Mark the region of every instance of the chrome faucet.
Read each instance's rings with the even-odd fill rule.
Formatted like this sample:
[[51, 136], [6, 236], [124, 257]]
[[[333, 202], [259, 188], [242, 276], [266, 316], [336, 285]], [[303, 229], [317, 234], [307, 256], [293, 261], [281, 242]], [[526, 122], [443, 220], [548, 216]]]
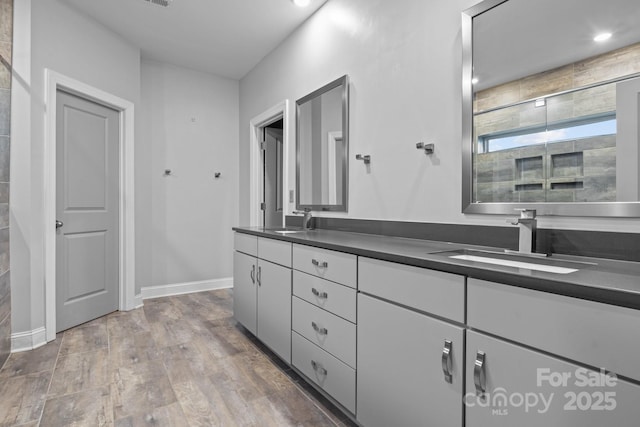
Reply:
[[303, 228], [307, 230], [309, 230], [313, 229], [312, 225], [312, 221], [313, 217], [312, 218], [311, 208], [306, 208], [305, 207], [303, 211], [293, 211], [294, 214], [302, 214], [304, 215], [303, 220]]
[[521, 253], [530, 254], [535, 252], [536, 248], [536, 233], [537, 227], [536, 210], [530, 209], [515, 209], [520, 211], [520, 217], [513, 221], [509, 221], [511, 224], [519, 226], [519, 252]]

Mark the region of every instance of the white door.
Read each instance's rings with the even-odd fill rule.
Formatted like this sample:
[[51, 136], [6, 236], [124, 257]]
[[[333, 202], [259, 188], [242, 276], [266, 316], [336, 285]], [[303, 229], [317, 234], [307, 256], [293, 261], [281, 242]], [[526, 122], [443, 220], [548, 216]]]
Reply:
[[117, 310], [119, 298], [119, 149], [120, 129], [118, 112], [96, 103], [58, 90], [57, 95], [56, 180], [56, 330], [61, 331]]

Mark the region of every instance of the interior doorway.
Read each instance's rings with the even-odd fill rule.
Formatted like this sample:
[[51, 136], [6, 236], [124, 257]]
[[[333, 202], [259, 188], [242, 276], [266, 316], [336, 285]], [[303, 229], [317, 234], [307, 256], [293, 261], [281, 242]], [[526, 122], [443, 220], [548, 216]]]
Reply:
[[278, 120], [262, 128], [262, 140], [261, 145], [262, 153], [263, 187], [261, 207], [263, 214], [263, 227], [278, 227], [283, 225], [283, 205], [284, 201], [283, 188], [283, 162], [284, 156], [283, 133], [283, 118]]
[[285, 217], [290, 212], [294, 199], [293, 191], [289, 190], [289, 177], [292, 172], [292, 167], [290, 163], [289, 124], [289, 100], [284, 100], [251, 119], [249, 124], [250, 128], [249, 153], [249, 226], [283, 227], [285, 223]]
[[[111, 133], [116, 132], [118, 136], [118, 152], [117, 159], [111, 159], [118, 164], [117, 180], [118, 214], [117, 241], [118, 249], [118, 310], [130, 310], [142, 305], [141, 297], [135, 295], [135, 206], [134, 183], [134, 103], [49, 69], [45, 69], [45, 109], [44, 174], [46, 178], [44, 204], [42, 216], [44, 227], [45, 305], [46, 315], [44, 333], [46, 342], [56, 339], [57, 321], [56, 309], [57, 281], [57, 245], [58, 241], [56, 217], [58, 189], [57, 151], [58, 96], [59, 90], [99, 104], [116, 111], [119, 118], [117, 130], [112, 129]], [[40, 335], [34, 335], [28, 346], [34, 348], [42, 344]], [[98, 210], [93, 207], [81, 206], [86, 210]], [[66, 224], [71, 227], [73, 221]]]

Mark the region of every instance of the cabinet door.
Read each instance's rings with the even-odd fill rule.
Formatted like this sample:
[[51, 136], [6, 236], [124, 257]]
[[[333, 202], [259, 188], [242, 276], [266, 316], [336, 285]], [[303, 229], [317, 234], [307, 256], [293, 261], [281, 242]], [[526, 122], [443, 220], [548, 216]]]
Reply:
[[[570, 427], [637, 426], [640, 418], [640, 386], [618, 379], [613, 383], [604, 374], [510, 343], [475, 332], [467, 331], [467, 354], [466, 363], [467, 371], [465, 403], [466, 407], [466, 427], [523, 427], [556, 426]], [[485, 392], [479, 396], [474, 379], [477, 372], [477, 380]], [[485, 354], [483, 363], [477, 355], [479, 350]]]
[[[415, 312], [359, 293], [358, 297], [357, 420], [366, 427], [415, 426], [461, 427], [463, 410], [462, 400], [463, 332], [460, 328]], [[450, 365], [451, 383], [446, 381], [441, 360], [446, 339], [452, 342]]]
[[257, 331], [256, 324], [256, 288], [257, 260], [253, 257], [237, 251], [234, 254], [234, 284], [233, 293], [234, 315], [235, 319], [251, 332], [255, 335]]
[[263, 260], [258, 260], [258, 271], [256, 280], [258, 285], [258, 302], [257, 319], [258, 329], [257, 337], [289, 364], [291, 357], [291, 302], [292, 270], [288, 268]]

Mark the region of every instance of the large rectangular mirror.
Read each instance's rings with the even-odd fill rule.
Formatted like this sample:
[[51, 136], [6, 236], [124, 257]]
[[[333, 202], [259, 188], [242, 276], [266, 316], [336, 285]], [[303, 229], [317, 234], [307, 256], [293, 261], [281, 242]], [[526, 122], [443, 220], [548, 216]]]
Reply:
[[486, 0], [463, 13], [463, 212], [468, 213], [512, 214], [515, 208], [534, 208], [543, 215], [640, 217], [639, 132], [640, 56], [640, 1], [632, 0]]
[[347, 211], [348, 171], [348, 77], [346, 75], [296, 101], [296, 117], [297, 131], [296, 145], [297, 163], [296, 167], [297, 209], [305, 209], [327, 211]]

